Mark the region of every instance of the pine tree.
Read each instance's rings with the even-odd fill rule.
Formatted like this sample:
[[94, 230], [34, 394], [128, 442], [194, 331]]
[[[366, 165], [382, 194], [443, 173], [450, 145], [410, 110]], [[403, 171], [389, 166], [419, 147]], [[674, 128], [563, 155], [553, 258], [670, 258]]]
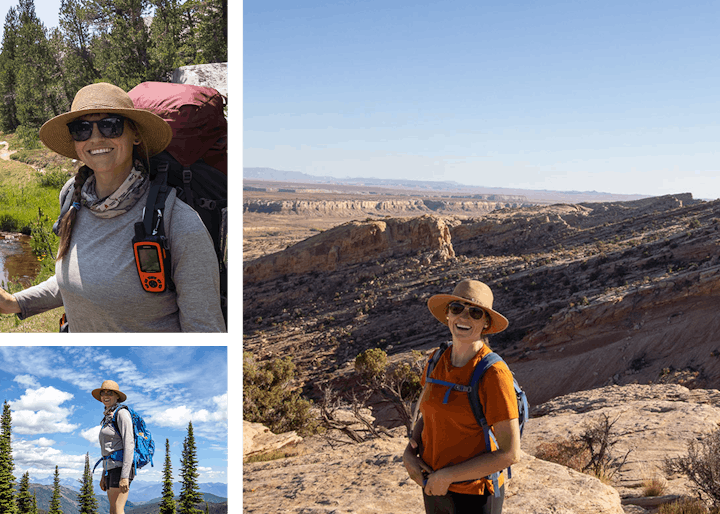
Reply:
[[50, 50], [45, 27], [36, 15], [34, 0], [19, 0], [18, 14], [20, 22], [16, 43], [16, 94], [17, 118], [21, 125], [28, 127], [38, 128], [51, 117], [59, 113], [56, 95], [48, 93], [54, 90], [53, 76], [57, 76], [56, 62]]
[[19, 21], [16, 9], [11, 7], [6, 14], [2, 45], [0, 49], [0, 130], [7, 131], [14, 131], [19, 124], [17, 117], [16, 96], [16, 44]]
[[29, 472], [26, 472], [22, 477], [19, 484], [19, 489], [17, 499], [16, 499], [18, 514], [33, 514], [33, 500], [30, 494], [29, 487]]
[[33, 491], [33, 498], [32, 509], [30, 512], [30, 514], [38, 514], [37, 505], [36, 493], [37, 492]]
[[0, 512], [3, 514], [17, 514], [14, 490], [15, 482], [15, 478], [13, 474], [14, 466], [11, 444], [12, 418], [9, 404], [5, 401], [3, 407], [2, 417], [0, 421]]
[[69, 106], [78, 90], [100, 78], [100, 73], [95, 66], [95, 56], [91, 49], [95, 38], [92, 32], [93, 15], [94, 11], [91, 7], [82, 4], [82, 0], [62, 0], [59, 15], [59, 24], [61, 28], [62, 43], [61, 48], [62, 53], [61, 64], [62, 84], [69, 111]]
[[86, 454], [85, 467], [82, 480], [80, 480], [81, 486], [78, 496], [79, 510], [80, 514], [97, 514], [98, 503], [94, 493], [92, 479], [92, 474], [90, 470], [89, 454]]
[[176, 509], [173, 490], [172, 474], [169, 439], [166, 439], [166, 453], [163, 474], [163, 485], [162, 500], [160, 504], [160, 510], [159, 514], [176, 514]]
[[180, 474], [182, 478], [182, 486], [179, 501], [179, 505], [178, 514], [203, 514], [195, 506], [199, 504], [202, 500], [202, 496], [199, 490], [199, 485], [197, 481], [199, 474], [197, 470], [198, 464], [192, 424], [191, 421], [188, 426], [188, 434], [184, 441], [181, 462], [181, 467]]
[[47, 514], [63, 514], [61, 508], [60, 499], [61, 501], [60, 482], [58, 466], [56, 466], [55, 470], [52, 497], [50, 503], [50, 507]]
[[149, 40], [149, 32], [143, 17], [150, 13], [150, 0], [85, 0], [86, 5], [91, 6], [96, 12], [92, 30], [99, 35], [94, 40], [91, 49], [95, 56], [95, 65], [103, 78], [127, 91], [147, 79], [150, 71]]

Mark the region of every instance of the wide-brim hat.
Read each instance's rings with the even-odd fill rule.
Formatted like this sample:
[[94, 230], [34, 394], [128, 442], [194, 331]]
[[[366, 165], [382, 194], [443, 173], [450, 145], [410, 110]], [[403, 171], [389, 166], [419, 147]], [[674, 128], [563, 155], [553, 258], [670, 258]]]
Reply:
[[46, 146], [58, 154], [74, 159], [79, 159], [75, 149], [75, 143], [68, 130], [67, 123], [85, 115], [104, 113], [121, 115], [134, 121], [144, 146], [149, 156], [156, 155], [165, 149], [172, 139], [172, 130], [166, 121], [149, 111], [135, 108], [132, 100], [124, 90], [110, 83], [96, 83], [84, 87], [77, 92], [69, 112], [56, 116], [45, 123], [40, 129], [39, 137]]
[[452, 294], [440, 294], [432, 296], [428, 301], [427, 305], [433, 316], [446, 325], [448, 324], [447, 313], [447, 306], [454, 301], [459, 301], [463, 303], [474, 305], [486, 311], [490, 317], [491, 321], [490, 327], [483, 333], [488, 334], [492, 334], [500, 332], [506, 329], [510, 322], [501, 314], [493, 310], [493, 295], [491, 290], [485, 283], [475, 280], [469, 279], [465, 279], [457, 284]]
[[123, 402], [127, 400], [127, 395], [121, 392], [117, 383], [111, 380], [106, 380], [102, 383], [101, 387], [92, 391], [92, 395], [96, 400], [101, 401], [100, 394], [100, 390], [109, 390], [113, 391], [117, 393], [119, 397], [119, 402]]

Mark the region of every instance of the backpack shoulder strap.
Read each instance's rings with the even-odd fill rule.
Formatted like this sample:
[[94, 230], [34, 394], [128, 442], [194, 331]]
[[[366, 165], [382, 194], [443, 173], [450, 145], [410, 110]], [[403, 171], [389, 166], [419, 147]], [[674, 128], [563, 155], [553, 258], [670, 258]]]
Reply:
[[[120, 431], [119, 426], [117, 422], [117, 416], [119, 412], [123, 409], [126, 409], [131, 415], [131, 412], [129, 406], [123, 404], [118, 407], [113, 414], [112, 421], [114, 427], [117, 433], [120, 434]], [[131, 417], [132, 419], [132, 414]]]
[[487, 370], [493, 365], [498, 362], [505, 362], [496, 352], [491, 352], [480, 360], [476, 366], [469, 385], [471, 389], [471, 392], [469, 396], [470, 404], [478, 424], [484, 427], [486, 424], [484, 413], [479, 397], [479, 389], [482, 378]]
[[429, 378], [432, 372], [439, 361], [441, 357], [448, 348], [452, 346], [452, 341], [447, 341], [442, 343], [438, 349], [433, 354], [429, 359], [429, 363], [427, 368], [426, 379]]

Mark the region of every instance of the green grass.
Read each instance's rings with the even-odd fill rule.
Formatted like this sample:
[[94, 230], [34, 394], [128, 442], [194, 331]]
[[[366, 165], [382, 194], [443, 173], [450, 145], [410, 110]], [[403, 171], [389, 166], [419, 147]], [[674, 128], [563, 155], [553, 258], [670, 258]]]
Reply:
[[[70, 160], [56, 155], [42, 146], [41, 148], [19, 152], [24, 162], [16, 160], [0, 160], [0, 230], [10, 232], [21, 232], [32, 236], [31, 245], [36, 256], [41, 264], [41, 269], [33, 284], [38, 284], [54, 275], [55, 269], [54, 256], [57, 252], [58, 239], [51, 230], [60, 210], [58, 197], [63, 174], [70, 176], [69, 169], [74, 173], [75, 168]], [[21, 321], [14, 315], [0, 315], [0, 332], [58, 332], [58, 321], [64, 310], [60, 308]], [[7, 141], [11, 150], [19, 149], [19, 139], [13, 134], [0, 134], [0, 140]], [[12, 293], [22, 290], [23, 286], [11, 278], [6, 290]], [[29, 164], [46, 169], [46, 173], [39, 173]]]

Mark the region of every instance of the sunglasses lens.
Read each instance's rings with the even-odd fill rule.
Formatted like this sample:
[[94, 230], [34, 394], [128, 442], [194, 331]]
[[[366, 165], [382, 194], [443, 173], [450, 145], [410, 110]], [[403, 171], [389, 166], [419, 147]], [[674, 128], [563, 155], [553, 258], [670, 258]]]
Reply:
[[470, 317], [477, 320], [482, 319], [484, 312], [483, 310], [475, 307], [470, 307], [469, 310]]
[[72, 138], [76, 141], [85, 141], [91, 137], [93, 125], [86, 121], [74, 121], [67, 124]]
[[121, 136], [123, 132], [124, 124], [124, 120], [119, 117], [109, 117], [101, 120], [97, 122], [100, 131], [102, 135], [108, 138], [115, 138]]
[[465, 306], [459, 303], [453, 303], [449, 304], [449, 311], [454, 315], [458, 315], [464, 311], [465, 307]]

